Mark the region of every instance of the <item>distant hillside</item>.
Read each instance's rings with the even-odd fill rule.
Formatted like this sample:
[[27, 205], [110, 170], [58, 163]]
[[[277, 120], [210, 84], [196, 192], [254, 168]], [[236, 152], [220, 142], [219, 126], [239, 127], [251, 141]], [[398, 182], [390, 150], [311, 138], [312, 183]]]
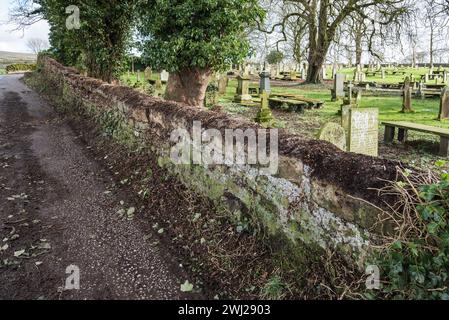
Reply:
[[4, 68], [7, 65], [15, 63], [35, 63], [37, 58], [38, 57], [34, 54], [23, 53], [19, 53], [0, 51], [0, 68]]

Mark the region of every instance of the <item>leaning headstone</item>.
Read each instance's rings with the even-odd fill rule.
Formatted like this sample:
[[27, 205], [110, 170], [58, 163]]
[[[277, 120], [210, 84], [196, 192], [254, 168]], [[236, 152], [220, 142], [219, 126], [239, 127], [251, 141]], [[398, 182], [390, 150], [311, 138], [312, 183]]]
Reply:
[[410, 79], [407, 77], [406, 77], [403, 89], [403, 103], [401, 112], [404, 113], [413, 112], [412, 105], [412, 91], [413, 91], [410, 84]]
[[258, 91], [262, 92], [265, 91], [269, 93], [270, 92], [271, 92], [270, 80], [270, 76], [271, 76], [269, 72], [264, 70], [260, 74], [260, 90]]
[[168, 82], [169, 77], [169, 73], [165, 70], [163, 70], [160, 75], [160, 80], [163, 82]]
[[350, 111], [348, 147], [347, 151], [372, 156], [378, 156], [378, 146], [379, 126], [378, 121], [379, 109], [351, 109]]
[[324, 125], [324, 126], [320, 131], [319, 136], [319, 140], [322, 140], [327, 141], [333, 144], [343, 151], [346, 151], [346, 133], [343, 127], [340, 125], [336, 123], [331, 122]]
[[226, 93], [226, 91], [229, 80], [227, 76], [227, 75], [224, 74], [219, 78], [218, 83], [218, 93], [222, 95]]
[[251, 103], [252, 101], [252, 97], [249, 93], [250, 77], [247, 75], [237, 76], [238, 84], [237, 91], [235, 96], [234, 98], [234, 102], [239, 103]]
[[449, 88], [447, 87], [445, 87], [442, 91], [440, 101], [440, 107], [438, 119], [441, 120], [449, 119]]

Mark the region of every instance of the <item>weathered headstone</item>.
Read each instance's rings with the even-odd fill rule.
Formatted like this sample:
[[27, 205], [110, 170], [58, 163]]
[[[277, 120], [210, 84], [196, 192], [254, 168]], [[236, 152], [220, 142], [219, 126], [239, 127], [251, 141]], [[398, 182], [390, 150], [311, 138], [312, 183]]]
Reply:
[[332, 100], [335, 101], [339, 100], [340, 98], [344, 98], [345, 94], [344, 89], [344, 83], [346, 79], [346, 76], [343, 74], [339, 74], [337, 73], [334, 77], [334, 82], [333, 95]]
[[149, 81], [150, 80], [152, 76], [152, 72], [151, 68], [147, 67], [144, 72], [144, 75], [145, 81]]
[[444, 87], [446, 88], [442, 89], [440, 101], [440, 107], [438, 119], [441, 120], [449, 119], [449, 89], [448, 87]]
[[259, 91], [261, 92], [265, 91], [269, 93], [270, 91], [271, 93], [270, 78], [271, 74], [267, 71], [262, 71], [260, 74], [260, 87]]
[[234, 98], [234, 102], [239, 103], [251, 103], [252, 101], [252, 97], [249, 93], [250, 77], [247, 75], [241, 75], [243, 76], [238, 76], [237, 79], [238, 83], [237, 92]]
[[350, 109], [349, 126], [348, 151], [351, 152], [373, 156], [378, 156], [378, 138], [379, 134], [378, 119], [379, 109]]
[[169, 73], [165, 70], [163, 70], [160, 75], [160, 80], [163, 82], [167, 82], [169, 78]]
[[292, 80], [296, 80], [297, 78], [297, 76], [296, 71], [290, 71], [290, 79]]
[[324, 126], [320, 131], [319, 136], [319, 140], [322, 140], [327, 141], [333, 144], [343, 151], [346, 151], [346, 133], [343, 127], [340, 125], [336, 123], [331, 122], [324, 125]]
[[158, 90], [162, 90], [162, 83], [161, 79], [160, 74], [157, 74], [157, 77], [155, 83], [155, 89]]
[[226, 91], [229, 79], [228, 79], [227, 75], [224, 74], [219, 78], [218, 83], [218, 93], [222, 95], [226, 93]]
[[403, 100], [402, 111], [400, 112], [404, 113], [413, 112], [412, 105], [412, 91], [413, 91], [410, 84], [410, 80], [409, 77], [406, 77], [404, 84], [403, 91]]

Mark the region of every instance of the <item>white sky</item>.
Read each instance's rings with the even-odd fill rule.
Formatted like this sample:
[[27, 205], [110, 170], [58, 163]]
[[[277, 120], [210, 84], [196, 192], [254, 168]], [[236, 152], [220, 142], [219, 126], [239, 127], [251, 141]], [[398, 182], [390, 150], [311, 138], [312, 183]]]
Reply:
[[39, 38], [44, 39], [48, 41], [49, 26], [45, 21], [41, 21], [30, 27], [31, 28], [26, 29], [24, 33], [20, 32], [12, 32], [13, 26], [6, 24], [8, 17], [9, 10], [12, 0], [0, 0], [0, 51], [18, 52], [25, 53], [31, 53], [31, 50], [27, 47], [26, 43], [27, 39], [32, 38]]

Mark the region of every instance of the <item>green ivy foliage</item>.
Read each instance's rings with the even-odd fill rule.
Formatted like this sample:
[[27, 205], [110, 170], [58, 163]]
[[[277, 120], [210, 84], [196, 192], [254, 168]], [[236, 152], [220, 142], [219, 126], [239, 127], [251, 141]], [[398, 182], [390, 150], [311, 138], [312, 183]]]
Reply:
[[[50, 24], [50, 33], [51, 53], [61, 62], [87, 71], [89, 75], [109, 82], [119, 77], [125, 63], [126, 53], [131, 43], [135, 12], [136, 8], [140, 1], [132, 0], [86, 0], [82, 1], [62, 0], [41, 0], [39, 3], [44, 16]], [[80, 29], [69, 30], [66, 26], [67, 14], [65, 10], [69, 5], [77, 5], [80, 11]]]
[[239, 63], [250, 53], [250, 46], [246, 34], [247, 28], [253, 26], [257, 20], [263, 20], [265, 12], [259, 5], [258, 0], [148, 0], [143, 2], [140, 11], [140, 18], [138, 29], [142, 38], [141, 44], [145, 57], [152, 69], [157, 70], [165, 69], [170, 72], [176, 72], [180, 70], [197, 68], [218, 71], [224, 70], [232, 63]]
[[395, 241], [390, 246], [387, 251], [378, 255], [375, 262], [381, 269], [388, 280], [381, 292], [389, 298], [402, 299], [430, 299], [449, 300], [449, 173], [443, 173], [439, 182], [419, 187], [419, 200], [415, 208], [419, 228], [419, 232], [414, 233], [413, 237]]

